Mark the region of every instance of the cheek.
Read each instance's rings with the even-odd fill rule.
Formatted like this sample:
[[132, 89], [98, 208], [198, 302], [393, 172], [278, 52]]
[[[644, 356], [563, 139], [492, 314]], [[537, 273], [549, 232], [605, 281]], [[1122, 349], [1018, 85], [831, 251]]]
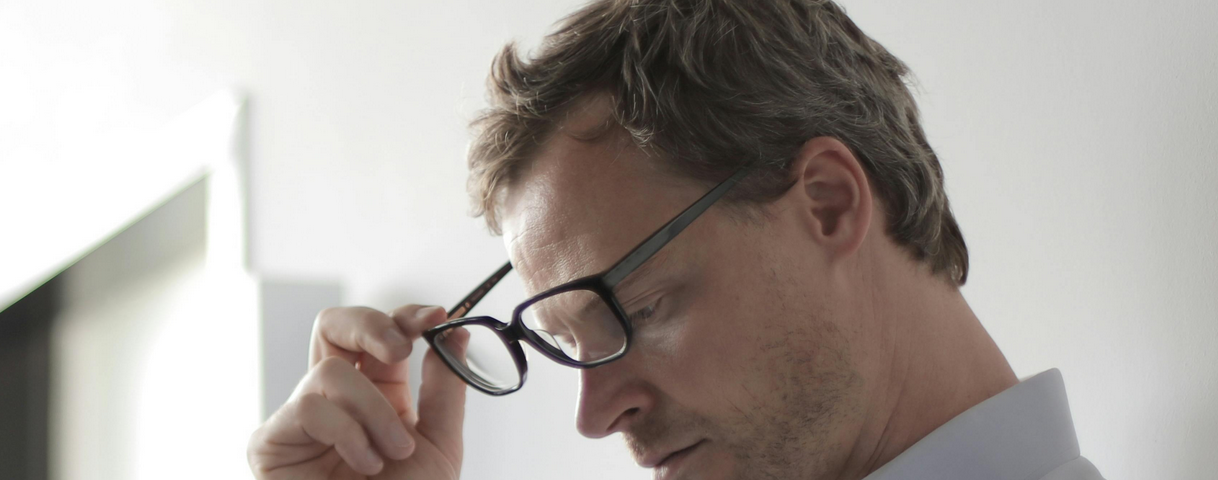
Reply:
[[707, 415], [707, 404], [722, 396], [724, 389], [738, 382], [740, 362], [736, 360], [749, 349], [740, 339], [741, 333], [733, 321], [734, 313], [723, 309], [729, 306], [721, 304], [711, 295], [691, 292], [687, 287], [682, 293], [679, 307], [673, 307], [677, 315], [661, 324], [650, 325], [646, 330], [635, 330], [635, 338], [654, 384], [676, 403], [686, 409]]
[[742, 228], [736, 224], [708, 226], [711, 231], [698, 231], [702, 238], [716, 239], [687, 250], [687, 260], [698, 267], [697, 281], [689, 290], [680, 323], [652, 345], [654, 373], [663, 377], [663, 389], [677, 403], [706, 417], [725, 419], [738, 417], [752, 411], [774, 409], [784, 387], [784, 378], [793, 367], [792, 363], [809, 362], [796, 358], [811, 348], [804, 324], [813, 315], [808, 280], [817, 271], [804, 254], [777, 247], [774, 243], [790, 243], [774, 232], [750, 226]]
[[766, 343], [772, 341], [751, 325], [755, 320], [746, 305], [730, 296], [700, 295], [701, 300], [695, 308], [689, 308], [679, 324], [653, 340], [648, 347], [651, 364], [665, 393], [685, 409], [708, 418], [722, 418], [741, 414], [741, 409], [755, 409], [760, 396], [758, 390], [766, 390], [759, 382], [765, 382]]
[[810, 294], [807, 279], [813, 273], [795, 259], [777, 259], [758, 256], [738, 263], [723, 262], [708, 275], [697, 318], [689, 322], [694, 326], [681, 337], [683, 341], [678, 347], [683, 357], [698, 360], [682, 367], [698, 374], [690, 380], [691, 401], [703, 406], [705, 415], [726, 420], [776, 413], [785, 409], [784, 399], [799, 389], [798, 380], [804, 376], [815, 376], [821, 369], [839, 366], [826, 366], [818, 354], [839, 350], [841, 346], [821, 332], [831, 315], [826, 300]]

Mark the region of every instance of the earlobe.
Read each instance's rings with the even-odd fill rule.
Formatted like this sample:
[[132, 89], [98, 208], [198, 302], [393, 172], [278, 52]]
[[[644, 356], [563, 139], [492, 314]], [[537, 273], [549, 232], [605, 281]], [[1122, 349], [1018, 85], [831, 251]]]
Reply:
[[869, 230], [872, 205], [872, 196], [867, 177], [859, 161], [846, 145], [833, 137], [818, 137], [810, 140], [802, 146], [792, 165], [792, 172], [796, 179], [795, 193], [802, 196], [801, 200], [805, 206], [810, 233], [817, 241], [839, 255], [849, 255], [860, 247]]

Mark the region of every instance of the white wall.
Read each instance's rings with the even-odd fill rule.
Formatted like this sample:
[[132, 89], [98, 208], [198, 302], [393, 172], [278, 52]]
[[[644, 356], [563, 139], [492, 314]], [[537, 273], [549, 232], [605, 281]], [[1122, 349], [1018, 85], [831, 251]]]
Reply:
[[218, 218], [222, 183], [214, 174], [182, 192], [81, 259], [62, 274], [63, 308], [51, 322], [50, 458], [49, 478], [60, 480], [109, 478], [138, 480], [238, 478], [248, 472], [243, 450], [249, 432], [259, 423], [256, 312], [253, 286], [234, 262], [226, 262], [225, 242], [216, 242], [208, 235], [224, 228]]
[[[919, 77], [927, 131], [944, 164], [950, 195], [971, 250], [973, 267], [966, 295], [1021, 376], [1058, 366], [1064, 372], [1084, 453], [1110, 478], [1202, 478], [1210, 451], [1218, 447], [1218, 362], [1207, 347], [1218, 341], [1218, 251], [1212, 238], [1218, 237], [1218, 144], [1214, 140], [1218, 84], [1218, 3], [1176, 0], [1153, 3], [1118, 1], [1033, 2], [899, 1], [844, 2], [857, 23], [909, 63]], [[107, 76], [64, 75], [41, 56], [28, 61], [39, 72], [32, 82], [9, 82], [1, 96], [44, 119], [22, 131], [33, 138], [57, 128], [54, 113], [71, 91], [101, 93], [110, 107], [92, 109], [91, 126], [123, 111], [136, 120], [162, 118], [230, 82], [246, 89], [252, 101], [252, 221], [254, 266], [262, 273], [283, 277], [341, 279], [349, 302], [387, 309], [404, 302], [451, 303], [506, 258], [500, 243], [465, 215], [464, 125], [481, 105], [483, 79], [492, 54], [510, 37], [534, 44], [550, 23], [582, 2], [570, 1], [359, 2], [126, 0], [117, 2], [11, 2], [0, 7], [0, 25], [31, 25], [29, 36], [56, 45], [54, 53], [114, 74]], [[470, 394], [466, 479], [501, 478], [506, 461], [512, 478], [568, 478], [575, 472], [596, 472], [600, 478], [644, 478], [617, 441], [584, 441], [573, 431], [574, 380], [569, 371], [537, 365], [525, 390], [504, 400]]]
[[1218, 125], [1218, 4], [1211, 2], [967, 2], [937, 1], [851, 3], [855, 19], [909, 63], [920, 78], [929, 139], [943, 161], [949, 194], [970, 248], [973, 270], [964, 294], [1021, 376], [1058, 366], [1064, 374], [1082, 450], [1108, 478], [1212, 478], [1208, 459], [1218, 445], [1218, 361], [1212, 350], [1218, 335], [1218, 144], [1213, 138]]

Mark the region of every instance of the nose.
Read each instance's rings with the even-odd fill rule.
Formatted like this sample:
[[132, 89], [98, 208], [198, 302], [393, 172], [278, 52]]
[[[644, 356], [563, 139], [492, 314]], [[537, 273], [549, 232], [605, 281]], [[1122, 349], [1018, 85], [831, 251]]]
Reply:
[[599, 438], [627, 430], [632, 423], [642, 417], [653, 408], [656, 402], [656, 396], [653, 389], [641, 378], [635, 375], [628, 358], [615, 362], [581, 371], [577, 418], [576, 423], [578, 431], [584, 436], [590, 438]]

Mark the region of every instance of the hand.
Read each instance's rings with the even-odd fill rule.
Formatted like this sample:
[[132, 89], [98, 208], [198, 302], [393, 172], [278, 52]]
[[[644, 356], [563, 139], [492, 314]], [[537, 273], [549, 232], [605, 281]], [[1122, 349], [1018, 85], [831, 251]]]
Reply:
[[456, 480], [459, 476], [462, 457], [462, 430], [466, 386], [463, 381], [449, 371], [434, 351], [428, 351], [424, 359], [417, 414], [412, 405], [408, 383], [407, 359], [414, 343], [424, 330], [447, 320], [442, 308], [407, 305], [387, 314], [364, 307], [333, 308], [322, 311], [315, 322], [310, 351], [310, 368], [288, 401], [252, 434], [247, 452], [250, 465], [257, 479], [353, 479], [362, 478], [428, 480]]

